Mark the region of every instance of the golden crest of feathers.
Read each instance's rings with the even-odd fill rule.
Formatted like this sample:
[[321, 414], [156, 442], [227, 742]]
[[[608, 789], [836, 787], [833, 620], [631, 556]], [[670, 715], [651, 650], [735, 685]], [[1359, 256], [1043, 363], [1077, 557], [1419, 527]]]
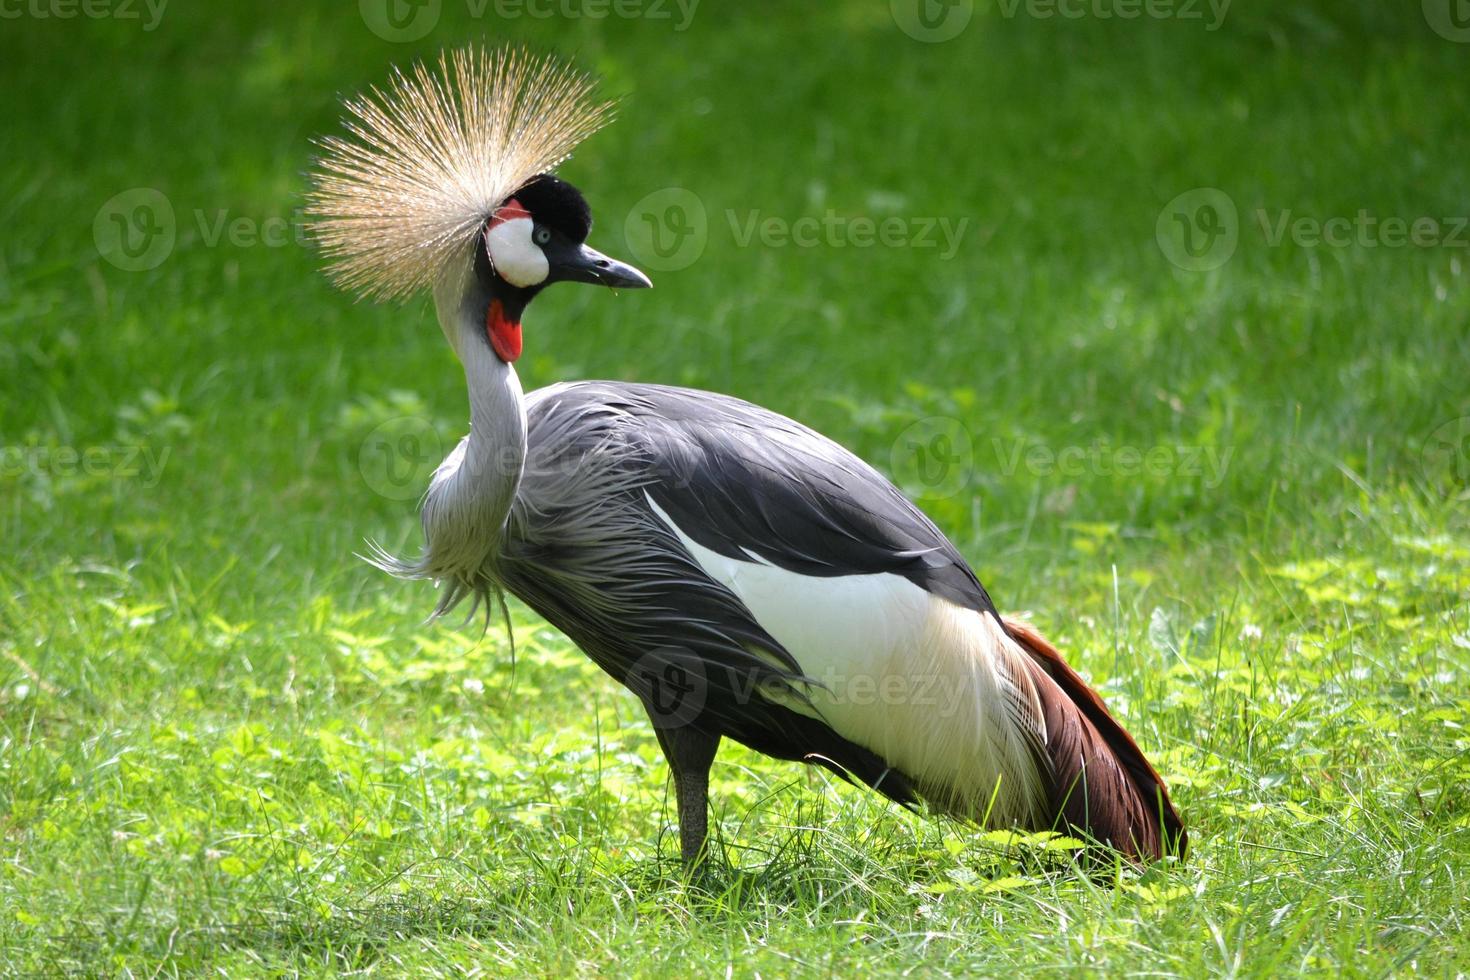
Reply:
[[553, 169], [610, 118], [611, 103], [592, 99], [593, 81], [549, 57], [536, 58], [516, 49], [487, 50], [475, 46], [440, 55], [437, 73], [419, 62], [408, 74], [397, 70], [386, 91], [376, 88], [345, 103], [350, 138], [326, 138], [306, 211], [313, 219], [310, 228], [331, 260], [327, 272], [338, 285], [373, 299], [403, 298], [420, 289], [433, 287], [447, 268], [459, 263], [494, 210], [533, 176]]

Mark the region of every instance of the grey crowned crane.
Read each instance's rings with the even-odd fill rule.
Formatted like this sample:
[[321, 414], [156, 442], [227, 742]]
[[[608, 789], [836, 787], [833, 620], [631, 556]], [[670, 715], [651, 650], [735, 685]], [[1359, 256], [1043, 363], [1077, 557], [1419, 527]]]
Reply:
[[422, 509], [425, 549], [413, 560], [377, 553], [377, 564], [398, 576], [441, 583], [435, 614], [511, 591], [645, 703], [674, 776], [682, 856], [691, 865], [706, 854], [708, 772], [723, 737], [775, 757], [817, 763], [906, 805], [920, 803], [986, 826], [1064, 830], [1140, 863], [1185, 851], [1186, 834], [1161, 779], [1103, 702], [1032, 627], [1001, 616], [967, 562], [931, 521], [878, 472], [832, 441], [790, 419], [732, 397], [674, 387], [605, 381], [559, 384], [523, 395], [514, 365], [522, 350], [522, 319], [531, 300], [555, 281], [633, 288], [651, 285], [641, 272], [589, 248], [590, 211], [580, 192], [550, 172], [609, 115], [584, 76], [519, 52], [465, 49], [348, 102], [350, 136], [325, 140], [309, 206], [335, 282], [377, 300], [432, 290], [442, 331], [464, 367], [472, 428], [433, 475]]

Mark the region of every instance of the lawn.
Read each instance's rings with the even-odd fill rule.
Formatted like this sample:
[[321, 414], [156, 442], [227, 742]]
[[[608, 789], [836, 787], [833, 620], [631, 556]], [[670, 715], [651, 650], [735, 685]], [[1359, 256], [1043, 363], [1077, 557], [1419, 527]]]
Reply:
[[[391, 21], [377, 2], [25, 4], [0, 6], [0, 450], [0, 974], [755, 975], [1465, 973], [1470, 843], [1470, 39], [1449, 3], [1342, 1], [1130, 5], [1126, 0], [837, 3], [434, 3]], [[357, 558], [369, 539], [406, 551], [418, 542], [417, 493], [467, 423], [463, 379], [425, 301], [371, 307], [331, 289], [298, 226], [315, 136], [338, 131], [340, 98], [442, 48], [482, 39], [559, 52], [600, 77], [620, 115], [563, 169], [593, 203], [593, 245], [649, 268], [657, 289], [619, 294], [563, 286], [536, 303], [526, 325], [525, 387], [596, 376], [684, 384], [737, 394], [815, 425], [893, 475], [957, 542], [1003, 609], [1029, 611], [1124, 720], [1168, 780], [1193, 840], [1188, 860], [1099, 880], [1077, 872], [1062, 851], [899, 809], [816, 770], [768, 761], [727, 742], [714, 769], [713, 816], [725, 863], [698, 886], [680, 880], [671, 790], [653, 731], [637, 703], [527, 609], [511, 604], [515, 652], [500, 622], [428, 621], [430, 586], [392, 581]]]

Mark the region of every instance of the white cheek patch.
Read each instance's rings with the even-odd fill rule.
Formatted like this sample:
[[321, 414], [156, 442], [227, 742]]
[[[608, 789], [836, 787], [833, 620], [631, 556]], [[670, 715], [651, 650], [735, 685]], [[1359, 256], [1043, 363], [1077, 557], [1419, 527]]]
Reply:
[[527, 217], [494, 222], [485, 236], [490, 259], [497, 274], [508, 283], [518, 287], [528, 287], [544, 282], [549, 273], [549, 263], [543, 251], [532, 240], [534, 221]]

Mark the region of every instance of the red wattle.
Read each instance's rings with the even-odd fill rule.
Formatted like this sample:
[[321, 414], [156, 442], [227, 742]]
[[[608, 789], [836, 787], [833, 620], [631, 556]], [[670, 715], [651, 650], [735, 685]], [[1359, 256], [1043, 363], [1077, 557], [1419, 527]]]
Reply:
[[512, 197], [505, 202], [492, 216], [488, 223], [487, 228], [493, 228], [506, 221], [532, 218], [531, 214], [526, 210], [516, 198]]
[[488, 338], [496, 354], [506, 363], [512, 363], [520, 357], [522, 352], [522, 330], [520, 322], [508, 319], [501, 303], [497, 298], [491, 302], [487, 315], [486, 329]]

